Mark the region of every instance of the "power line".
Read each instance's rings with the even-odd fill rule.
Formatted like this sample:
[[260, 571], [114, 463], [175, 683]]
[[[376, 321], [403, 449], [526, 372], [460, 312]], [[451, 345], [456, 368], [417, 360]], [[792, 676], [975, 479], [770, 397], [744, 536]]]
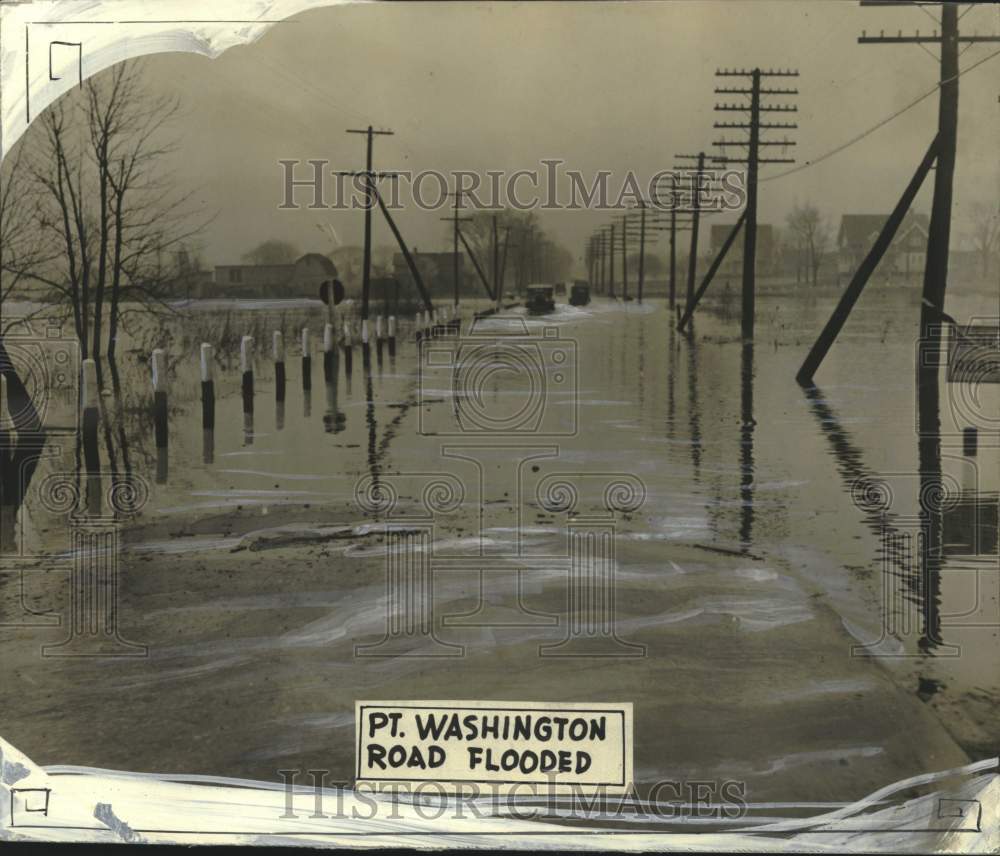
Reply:
[[[946, 80], [938, 83], [932, 88], [904, 106], [861, 133], [825, 153], [798, 166], [777, 174], [759, 179], [761, 183], [777, 180], [799, 172], [822, 162], [836, 155], [870, 135], [936, 93], [942, 85], [952, 81]], [[975, 68], [1000, 54], [999, 49], [961, 71], [954, 79], [957, 79]]]

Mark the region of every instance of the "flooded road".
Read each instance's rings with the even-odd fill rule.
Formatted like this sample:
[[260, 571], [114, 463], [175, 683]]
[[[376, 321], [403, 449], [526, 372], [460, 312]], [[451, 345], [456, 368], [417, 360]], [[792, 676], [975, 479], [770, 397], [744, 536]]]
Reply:
[[[780, 298], [759, 297], [756, 345], [746, 348], [724, 306], [698, 314], [692, 336], [677, 334], [662, 301], [561, 306], [548, 318], [493, 319], [476, 329], [490, 341], [505, 333], [531, 337], [545, 371], [537, 378], [514, 359], [454, 381], [459, 349], [481, 340], [435, 340], [422, 366], [407, 326], [395, 359], [372, 357], [368, 372], [356, 347], [350, 376], [340, 356], [334, 382], [325, 384], [321, 359], [313, 358], [311, 392], [302, 391], [298, 352], [289, 347], [287, 399], [275, 403], [272, 368], [258, 349], [253, 419], [244, 414], [235, 361], [218, 368], [215, 432], [203, 433], [194, 347], [171, 355], [170, 452], [157, 454], [141, 400], [125, 411], [102, 452], [109, 470], [123, 468], [125, 437], [133, 471], [148, 480], [148, 502], [121, 527], [119, 656], [66, 658], [39, 653], [66, 638], [66, 627], [2, 627], [4, 684], [18, 688], [4, 712], [4, 736], [38, 762], [279, 779], [278, 769], [329, 769], [331, 782], [351, 779], [355, 699], [470, 699], [632, 701], [636, 709], [636, 781], [741, 781], [750, 800], [850, 800], [894, 780], [996, 753], [1000, 736], [991, 709], [1000, 698], [997, 522], [998, 450], [996, 388], [981, 387], [974, 401], [942, 383], [937, 481], [931, 497], [918, 442], [913, 374], [918, 308], [900, 294], [861, 303], [809, 392], [792, 380], [802, 358], [833, 303], [820, 297], [790, 313]], [[25, 577], [25, 599], [35, 610], [65, 611], [65, 568], [50, 562]], [[59, 553], [60, 515], [30, 502], [25, 518], [30, 537]], [[75, 463], [71, 444], [40, 465], [36, 482]], [[951, 309], [959, 319], [996, 312], [984, 296]], [[19, 590], [9, 576], [3, 591], [4, 618], [17, 617]], [[123, 369], [123, 386], [141, 386], [148, 368], [134, 361]], [[933, 563], [917, 560], [930, 524], [940, 549]], [[987, 425], [972, 451], [962, 433], [969, 425]]]

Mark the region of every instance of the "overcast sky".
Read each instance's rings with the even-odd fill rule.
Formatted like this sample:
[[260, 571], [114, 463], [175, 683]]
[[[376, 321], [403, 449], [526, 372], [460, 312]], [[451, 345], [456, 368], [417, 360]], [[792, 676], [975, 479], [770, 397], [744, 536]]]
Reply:
[[[717, 66], [797, 67], [800, 79], [774, 81], [800, 89], [796, 156], [801, 164], [853, 138], [935, 85], [939, 64], [917, 45], [858, 45], [861, 29], [931, 32], [938, 9], [861, 8], [856, 2], [773, 2], [701, 2], [368, 4], [314, 9], [277, 25], [252, 45], [231, 49], [215, 61], [179, 53], [148, 58], [149, 86], [179, 95], [185, 112], [173, 129], [183, 140], [175, 168], [179, 181], [198, 187], [204, 204], [219, 215], [204, 237], [208, 263], [235, 262], [251, 246], [269, 237], [292, 241], [303, 250], [328, 251], [333, 246], [316, 225], [331, 223], [344, 243], [360, 243], [362, 216], [359, 212], [278, 211], [282, 189], [279, 159], [327, 158], [334, 170], [363, 167], [364, 138], [343, 132], [370, 124], [396, 131], [375, 141], [377, 169], [509, 170], [538, 168], [541, 158], [558, 158], [589, 174], [605, 168], [619, 177], [630, 168], [644, 177], [674, 165], [673, 153], [711, 149], [714, 119], [732, 120], [741, 114], [714, 114]], [[934, 134], [937, 110], [936, 94], [834, 158], [761, 186], [761, 221], [781, 223], [793, 202], [811, 201], [835, 224], [843, 212], [878, 213], [889, 211]], [[1000, 187], [1000, 61], [999, 56], [962, 76], [956, 204], [959, 231], [973, 201], [996, 200]], [[585, 236], [609, 218], [607, 212], [542, 212], [544, 226], [581, 259]], [[427, 251], [450, 248], [441, 214], [410, 209], [397, 217], [407, 242]], [[1000, 6], [971, 8], [960, 23], [965, 32], [1000, 33]], [[1000, 47], [973, 44], [960, 59], [963, 70]], [[391, 244], [389, 230], [376, 218], [376, 244]], [[917, 207], [927, 211], [930, 194], [924, 192]], [[789, 168], [769, 166], [765, 178]]]

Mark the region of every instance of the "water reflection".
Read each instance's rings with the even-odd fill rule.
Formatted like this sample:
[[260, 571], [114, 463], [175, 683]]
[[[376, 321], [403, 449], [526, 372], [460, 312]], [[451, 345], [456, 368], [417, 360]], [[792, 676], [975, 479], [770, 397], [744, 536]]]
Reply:
[[744, 550], [750, 549], [754, 516], [754, 432], [756, 425], [754, 414], [754, 345], [750, 342], [745, 342], [742, 346], [741, 361], [741, 406], [740, 429], [740, 541]]
[[336, 353], [331, 353], [325, 386], [326, 396], [326, 408], [323, 418], [324, 429], [328, 433], [339, 433], [344, 430], [346, 419], [345, 415], [338, 410], [338, 359]]
[[367, 465], [372, 479], [373, 488], [377, 486], [379, 473], [378, 430], [377, 421], [375, 415], [375, 406], [372, 377], [369, 365], [365, 375], [366, 389], [366, 408], [365, 415], [368, 432]]
[[677, 369], [677, 362], [676, 355], [679, 345], [677, 340], [678, 334], [673, 325], [668, 322], [667, 361], [667, 390], [666, 413], [666, 426], [668, 439], [673, 440], [675, 433], [675, 377]]
[[[960, 622], [986, 608], [980, 573], [996, 566], [1000, 504], [996, 493], [984, 490], [978, 482], [980, 473], [968, 442], [963, 445], [963, 456], [942, 453], [941, 392], [937, 375], [922, 372], [915, 385], [917, 420], [917, 473], [876, 473], [865, 464], [863, 452], [839, 421], [831, 405], [814, 385], [804, 390], [829, 446], [844, 487], [870, 530], [877, 534], [883, 593], [883, 636], [875, 645], [867, 646], [871, 653], [886, 653], [877, 647], [890, 636], [904, 643], [910, 653], [895, 656], [958, 657], [963, 649], [945, 636], [948, 628], [985, 626]], [[925, 698], [940, 689], [940, 682], [924, 673], [918, 676], [919, 692]], [[969, 557], [989, 557], [988, 568], [968, 562]], [[894, 493], [893, 484], [897, 482], [907, 489]], [[943, 604], [946, 598], [954, 602], [946, 610]]]
[[700, 480], [700, 473], [702, 449], [702, 440], [700, 418], [700, 409], [698, 395], [698, 372], [697, 349], [693, 319], [688, 326], [685, 338], [687, 346], [687, 378], [688, 394], [689, 438], [693, 480], [697, 484]]
[[156, 449], [156, 471], [155, 480], [157, 484], [166, 484], [169, 473], [169, 460], [168, 449], [165, 447], [160, 447]]

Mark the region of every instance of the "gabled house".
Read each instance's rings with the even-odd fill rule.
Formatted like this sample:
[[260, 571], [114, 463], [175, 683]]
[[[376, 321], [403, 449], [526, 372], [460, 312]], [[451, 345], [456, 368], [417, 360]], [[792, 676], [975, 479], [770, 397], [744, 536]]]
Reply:
[[242, 264], [232, 265], [216, 265], [214, 273], [214, 281], [203, 285], [200, 296], [248, 299], [263, 299], [318, 298], [321, 282], [337, 278], [337, 268], [329, 258], [319, 253], [307, 253], [291, 264], [263, 265]]
[[[878, 270], [885, 274], [911, 278], [922, 275], [925, 265], [929, 219], [927, 214], [908, 212], [896, 233], [890, 246], [880, 263]], [[841, 219], [837, 240], [838, 256], [838, 273], [849, 278], [856, 271], [876, 240], [889, 215], [871, 214], [844, 214]]]

